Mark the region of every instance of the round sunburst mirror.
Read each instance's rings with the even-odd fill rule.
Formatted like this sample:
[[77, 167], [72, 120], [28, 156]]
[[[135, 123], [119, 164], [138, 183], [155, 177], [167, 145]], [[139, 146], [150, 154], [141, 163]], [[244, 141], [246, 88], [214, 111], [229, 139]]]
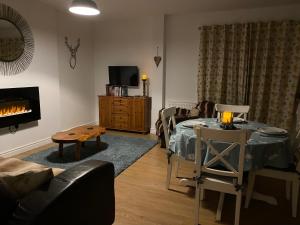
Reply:
[[33, 58], [34, 46], [33, 36], [31, 31], [27, 23], [22, 16], [17, 13], [14, 9], [4, 4], [0, 4], [0, 73], [4, 75], [12, 75], [20, 73], [27, 69]]
[[1, 50], [0, 56], [0, 60], [6, 62], [11, 62], [16, 60], [23, 54], [24, 50], [24, 38], [22, 34], [16, 26], [8, 20], [0, 19], [0, 31], [1, 29], [0, 38], [0, 52]]

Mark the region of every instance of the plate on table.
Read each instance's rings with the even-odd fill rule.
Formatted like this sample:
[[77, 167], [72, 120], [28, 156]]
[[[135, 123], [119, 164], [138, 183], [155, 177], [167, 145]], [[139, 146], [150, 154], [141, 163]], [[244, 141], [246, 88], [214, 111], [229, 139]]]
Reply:
[[238, 117], [234, 117], [233, 119], [233, 123], [237, 123], [235, 124], [240, 123], [247, 123], [247, 121], [243, 118]]
[[284, 129], [283, 129], [275, 127], [261, 127], [263, 128], [259, 128], [257, 131], [263, 135], [280, 136], [285, 136], [289, 133]]
[[200, 125], [205, 126], [207, 127], [206, 123], [202, 121], [194, 120], [189, 120], [182, 122], [182, 125], [189, 128], [192, 128], [196, 125]]

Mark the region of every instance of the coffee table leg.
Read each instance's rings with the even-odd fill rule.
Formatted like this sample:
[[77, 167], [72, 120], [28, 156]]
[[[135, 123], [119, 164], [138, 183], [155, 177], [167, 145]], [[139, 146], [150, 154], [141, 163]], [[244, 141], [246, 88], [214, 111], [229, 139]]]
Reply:
[[80, 160], [80, 154], [81, 142], [77, 142], [76, 147], [75, 158], [76, 160]]
[[98, 136], [96, 137], [97, 147], [100, 148], [100, 144], [101, 140], [100, 141], [100, 136]]
[[63, 157], [63, 143], [59, 143], [59, 157]]

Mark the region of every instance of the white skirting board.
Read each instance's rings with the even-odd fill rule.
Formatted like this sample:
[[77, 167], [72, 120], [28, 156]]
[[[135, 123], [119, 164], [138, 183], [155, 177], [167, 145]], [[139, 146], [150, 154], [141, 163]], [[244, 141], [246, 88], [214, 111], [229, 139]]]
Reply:
[[11, 149], [5, 152], [1, 153], [0, 154], [1, 157], [12, 157], [18, 154], [34, 149], [42, 146], [51, 143], [51, 137], [47, 137], [49, 138], [42, 139], [28, 144]]
[[155, 128], [151, 128], [150, 131], [150, 133], [155, 135], [156, 133], [156, 129]]
[[[0, 157], [12, 157], [18, 154], [34, 149], [48, 144], [52, 143], [51, 137], [47, 137], [47, 138], [42, 139], [25, 145], [14, 148], [2, 153], [0, 153]], [[79, 126], [88, 125], [94, 125], [97, 123], [95, 122], [91, 122], [89, 123], [83, 124], [66, 129], [64, 130], [68, 130]]]

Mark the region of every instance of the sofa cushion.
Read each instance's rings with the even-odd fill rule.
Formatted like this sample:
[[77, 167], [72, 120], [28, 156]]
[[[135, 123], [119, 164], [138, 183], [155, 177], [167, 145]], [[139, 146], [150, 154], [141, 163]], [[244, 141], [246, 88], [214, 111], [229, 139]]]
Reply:
[[48, 168], [42, 165], [14, 158], [0, 158], [0, 178], [6, 185], [9, 189], [9, 191], [15, 194], [16, 198], [20, 198], [24, 196], [30, 192], [36, 189], [53, 178], [53, 173], [51, 168]]

